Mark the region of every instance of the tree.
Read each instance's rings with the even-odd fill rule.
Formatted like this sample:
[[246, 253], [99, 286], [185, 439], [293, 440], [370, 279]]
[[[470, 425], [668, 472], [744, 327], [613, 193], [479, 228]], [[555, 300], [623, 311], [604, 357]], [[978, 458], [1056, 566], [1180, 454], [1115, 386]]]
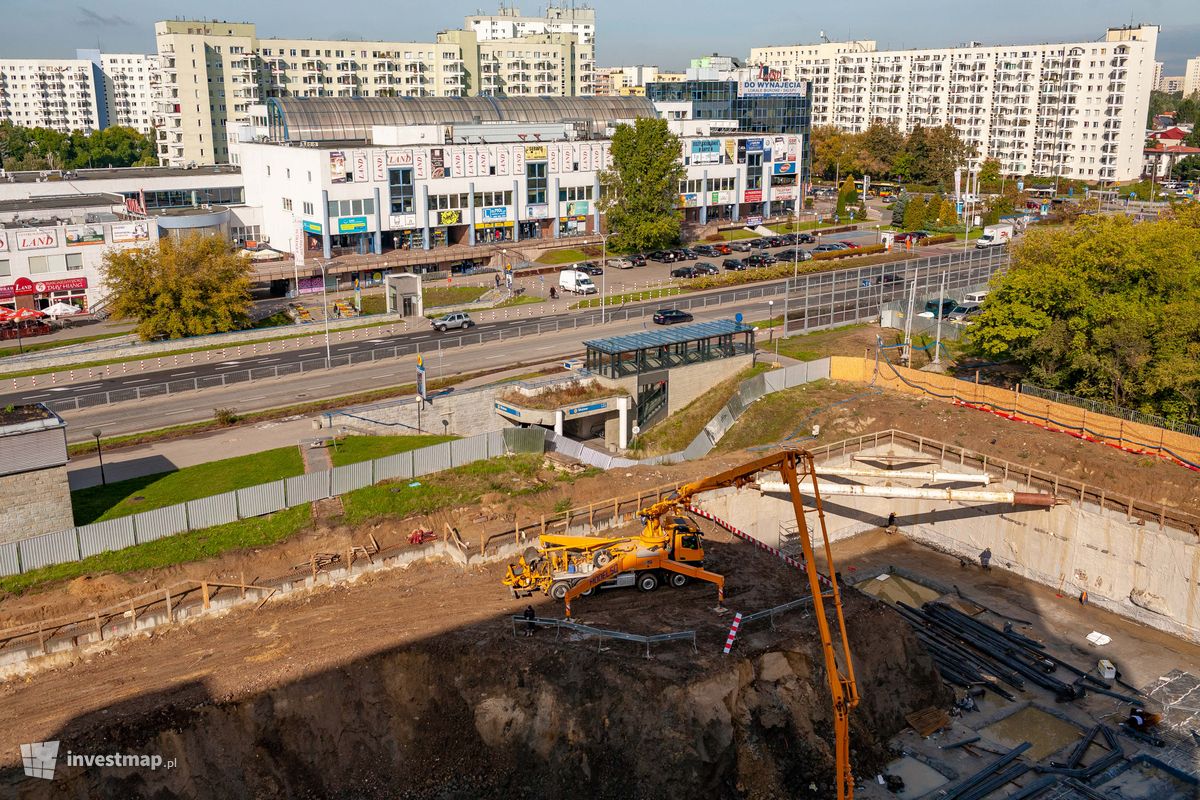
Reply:
[[92, 132], [75, 131], [69, 134], [46, 128], [25, 128], [6, 122], [0, 124], [0, 157], [6, 170], [75, 169], [93, 167], [120, 167], [153, 165], [157, 163], [153, 140], [131, 128], [115, 126]]
[[903, 218], [903, 226], [905, 230], [916, 230], [922, 227], [925, 217], [927, 205], [924, 199], [918, 196], [910, 199], [906, 206]]
[[250, 302], [251, 261], [236, 252], [231, 243], [221, 238], [193, 234], [181, 240], [166, 236], [154, 247], [107, 251], [104, 257], [105, 278], [114, 317], [137, 320], [136, 332], [142, 339], [177, 338], [241, 329], [247, 325]]
[[839, 189], [836, 206], [835, 214], [838, 219], [842, 218], [845, 214], [848, 207], [856, 205], [858, 201], [858, 195], [856, 183], [852, 175], [847, 175]]
[[966, 160], [974, 155], [974, 148], [965, 144], [952, 125], [947, 124], [941, 127], [926, 129], [926, 139], [923, 182], [944, 187], [951, 185], [955, 169], [963, 165]]
[[956, 205], [950, 198], [944, 198], [940, 205], [940, 210], [938, 220], [938, 227], [943, 228], [954, 228], [958, 223], [958, 218]]
[[893, 205], [891, 221], [892, 226], [897, 227], [904, 227], [905, 213], [911, 198], [907, 192], [902, 192]]
[[1175, 207], [1170, 216], [1153, 222], [1135, 223], [1122, 216], [1083, 216], [1072, 226], [1033, 229], [1013, 251], [1012, 268], [993, 279], [993, 289], [977, 322], [968, 329], [968, 342], [984, 357], [1013, 360], [1025, 369], [1027, 381], [1088, 398], [1097, 399], [1186, 422], [1200, 422], [1200, 205], [1192, 203]]
[[881, 177], [891, 176], [898, 156], [904, 151], [905, 137], [895, 122], [887, 123], [876, 120], [858, 137], [859, 151], [859, 166], [865, 174]]
[[680, 182], [686, 174], [680, 160], [681, 140], [669, 130], [666, 120], [642, 118], [632, 125], [622, 124], [617, 127], [611, 144], [612, 167], [601, 174], [602, 195], [601, 208], [605, 213], [614, 249], [628, 251], [657, 249], [675, 244], [680, 238], [682, 218], [676, 207]]
[[813, 173], [829, 179], [856, 170], [859, 148], [856, 135], [832, 126], [821, 126], [812, 131], [812, 145]]
[[942, 209], [943, 199], [937, 196], [931, 196], [928, 200], [925, 210], [923, 222], [920, 227], [925, 228], [937, 228]]
[[1002, 180], [1001, 164], [999, 160], [994, 158], [987, 158], [981, 163], [978, 176], [981, 191], [989, 193], [994, 193], [999, 192], [1002, 184]]

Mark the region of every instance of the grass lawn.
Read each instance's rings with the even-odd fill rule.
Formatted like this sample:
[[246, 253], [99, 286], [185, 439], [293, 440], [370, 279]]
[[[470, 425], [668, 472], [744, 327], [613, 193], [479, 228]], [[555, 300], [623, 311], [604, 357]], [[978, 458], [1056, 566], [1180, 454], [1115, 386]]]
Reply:
[[822, 227], [832, 227], [837, 223], [823, 222], [816, 220], [810, 220], [808, 221], [802, 221], [798, 226], [793, 223], [778, 223], [766, 226], [777, 234], [783, 234], [816, 229]]
[[708, 242], [727, 241], [743, 239], [759, 238], [759, 234], [743, 229], [734, 229], [711, 235], [704, 239]]
[[302, 474], [305, 470], [298, 447], [292, 446], [197, 465], [170, 472], [161, 473], [78, 490], [71, 493], [75, 525], [111, 519]]
[[0, 592], [20, 594], [35, 586], [97, 573], [122, 573], [162, 567], [214, 557], [230, 550], [269, 546], [284, 540], [309, 526], [312, 520], [310, 504], [305, 504], [267, 516], [238, 521], [224, 525], [183, 533], [116, 551], [105, 552], [77, 561], [48, 566], [17, 575], [0, 578]]
[[499, 492], [508, 495], [532, 494], [549, 488], [552, 484], [538, 481], [537, 475], [543, 459], [540, 454], [522, 454], [514, 456], [495, 458], [415, 479], [384, 483], [356, 490], [342, 496], [345, 521], [350, 525], [385, 516], [402, 518], [414, 514], [435, 512], [439, 509], [469, 504], [477, 501], [484, 493]]
[[330, 448], [331, 461], [335, 467], [380, 458], [460, 438], [455, 436], [419, 435], [381, 435], [379, 436], [349, 436], [337, 442], [336, 446]]
[[795, 435], [806, 435], [811, 428], [811, 422], [808, 416], [815, 409], [822, 408], [863, 391], [862, 386], [834, 385], [826, 381], [819, 381], [790, 389], [765, 395], [750, 406], [728, 431], [716, 446], [719, 452], [730, 452], [749, 447], [777, 443]]
[[293, 319], [284, 311], [279, 311], [255, 322], [251, 327], [255, 329], [265, 329], [295, 324]]
[[645, 455], [667, 454], [684, 449], [704, 428], [736, 392], [741, 382], [772, 368], [769, 364], [760, 362], [713, 387], [680, 411], [654, 426], [639, 438], [638, 445]]
[[129, 335], [129, 332], [115, 332], [61, 340], [42, 342], [38, 342], [34, 339], [25, 339], [23, 346], [23, 351], [17, 347], [7, 347], [0, 350], [0, 358], [23, 353], [30, 353], [54, 349], [125, 336]]
[[[561, 249], [550, 250], [545, 252], [536, 259], [537, 263], [552, 265], [557, 265], [573, 263], [581, 261], [590, 260], [596, 257], [581, 249], [575, 248], [563, 248]], [[596, 249], [597, 256], [601, 253], [600, 249]]]
[[423, 288], [422, 293], [424, 306], [428, 309], [433, 307], [457, 305], [471, 303], [479, 300], [489, 289], [485, 286], [439, 286]]
[[382, 294], [364, 294], [361, 299], [361, 315], [369, 315], [382, 314], [386, 312], [386, 297]]
[[[662, 289], [657, 289], [617, 295], [610, 295], [605, 298], [605, 307], [612, 307], [631, 302], [638, 302], [683, 294], [685, 290], [680, 287], [670, 287]], [[572, 305], [571, 309], [590, 308], [599, 308], [601, 304], [600, 297], [582, 300]]]
[[[857, 344], [843, 346], [843, 340], [848, 339], [847, 335], [870, 327], [864, 324], [858, 324], [779, 339], [778, 355], [802, 361], [810, 361], [830, 355], [861, 355], [862, 351]], [[758, 344], [762, 349], [774, 351], [774, 344], [764, 341], [759, 337]]]
[[495, 308], [502, 308], [541, 303], [545, 302], [545, 298], [534, 295], [522, 294], [504, 301], [492, 307]]

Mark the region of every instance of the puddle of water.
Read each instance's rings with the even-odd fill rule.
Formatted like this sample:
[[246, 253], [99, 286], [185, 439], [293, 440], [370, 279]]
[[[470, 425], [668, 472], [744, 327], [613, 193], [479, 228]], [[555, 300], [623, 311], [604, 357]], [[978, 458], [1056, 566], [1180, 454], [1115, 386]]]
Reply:
[[997, 743], [1011, 748], [1027, 741], [1033, 745], [1024, 755], [1034, 761], [1040, 761], [1047, 756], [1058, 751], [1082, 738], [1083, 732], [1077, 727], [1035, 707], [1029, 706], [981, 730], [988, 737]]
[[886, 770], [887, 774], [900, 776], [904, 781], [905, 789], [895, 795], [902, 800], [907, 800], [920, 797], [948, 782], [947, 778], [939, 772], [923, 762], [908, 756], [888, 764]]
[[911, 606], [920, 608], [922, 604], [935, 600], [941, 595], [937, 591], [909, 579], [895, 575], [889, 575], [885, 573], [876, 578], [858, 583], [857, 587], [862, 591], [886, 602], [892, 603], [903, 602]]
[[1195, 797], [1196, 789], [1152, 765], [1143, 762], [1136, 764], [1112, 780], [1101, 785], [1100, 790], [1107, 795], [1120, 797], [1125, 800], [1182, 800]]

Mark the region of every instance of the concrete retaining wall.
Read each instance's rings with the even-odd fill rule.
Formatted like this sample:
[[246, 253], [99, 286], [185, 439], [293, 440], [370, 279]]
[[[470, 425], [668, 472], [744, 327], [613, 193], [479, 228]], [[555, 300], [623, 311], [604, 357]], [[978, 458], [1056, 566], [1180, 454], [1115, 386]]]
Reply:
[[[1200, 642], [1200, 537], [1093, 505], [1075, 502], [1050, 509], [1020, 509], [1007, 505], [970, 505], [944, 501], [833, 496], [824, 498], [827, 529], [833, 541], [886, 525], [889, 513], [895, 512], [901, 533], [929, 547], [977, 562], [984, 551], [991, 550], [991, 564], [1075, 597], [1086, 589], [1090, 602], [1126, 617], [1193, 642]], [[781, 523], [795, 524], [791, 503], [783, 496], [761, 495], [756, 489], [725, 489], [703, 495], [700, 506], [769, 545], [778, 546]], [[1017, 481], [993, 480], [993, 487], [1031, 491]], [[913, 450], [888, 446], [886, 453], [919, 455]], [[850, 465], [850, 459], [829, 459], [825, 465]], [[957, 463], [947, 461], [946, 468], [958, 468]]]
[[[497, 394], [510, 389], [508, 384], [443, 395], [424, 405], [420, 412], [420, 428], [424, 433], [439, 434], [446, 432], [462, 436], [471, 436], [510, 427], [510, 423], [494, 411], [494, 405]], [[369, 434], [388, 435], [417, 433], [418, 424], [418, 403], [414, 399], [328, 413], [322, 419], [326, 427], [346, 427]], [[441, 420], [446, 420], [450, 425], [444, 427]]]

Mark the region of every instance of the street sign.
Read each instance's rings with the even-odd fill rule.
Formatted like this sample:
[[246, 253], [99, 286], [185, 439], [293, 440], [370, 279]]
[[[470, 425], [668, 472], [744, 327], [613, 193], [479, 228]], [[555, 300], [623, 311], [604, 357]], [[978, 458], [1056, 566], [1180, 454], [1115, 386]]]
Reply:
[[740, 323], [743, 321], [743, 313], [739, 312], [735, 314], [735, 322]]
[[422, 356], [418, 353], [417, 358], [417, 370], [416, 377], [417, 395], [423, 399], [426, 397], [426, 374]]

